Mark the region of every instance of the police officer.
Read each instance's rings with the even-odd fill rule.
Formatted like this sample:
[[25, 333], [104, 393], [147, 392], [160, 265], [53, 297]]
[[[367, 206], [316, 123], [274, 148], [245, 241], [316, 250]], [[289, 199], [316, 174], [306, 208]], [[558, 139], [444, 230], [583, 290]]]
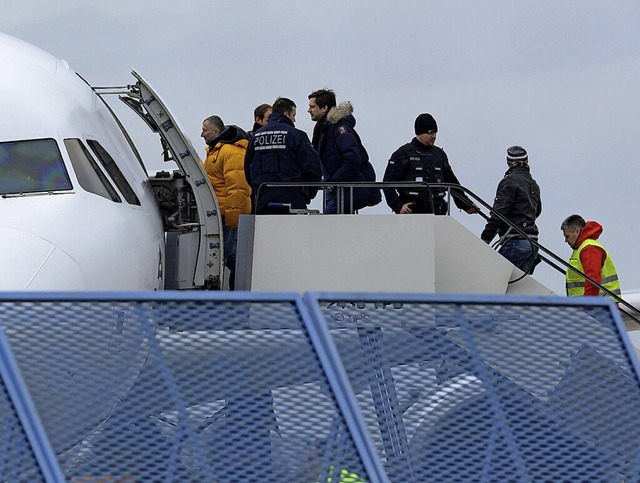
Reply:
[[314, 149], [306, 133], [295, 128], [296, 106], [292, 100], [280, 97], [274, 103], [267, 124], [259, 129], [253, 134], [246, 153], [244, 166], [246, 179], [252, 188], [254, 197], [254, 213], [259, 214], [267, 213], [274, 214], [286, 214], [291, 209], [306, 209], [308, 204], [315, 196], [318, 190], [298, 187], [261, 187], [263, 183], [284, 182], [290, 183], [303, 182], [320, 182], [322, 175], [319, 155]]
[[[414, 120], [415, 136], [412, 141], [402, 146], [392, 154], [385, 171], [383, 182], [400, 182], [407, 181], [433, 183], [447, 183], [460, 185], [450, 165], [446, 153], [439, 147], [435, 146], [438, 129], [436, 121], [431, 114], [422, 113]], [[388, 205], [397, 214], [418, 213], [431, 213], [439, 215], [445, 214], [449, 211], [446, 199], [446, 188], [396, 188], [390, 187], [383, 190]], [[452, 194], [456, 206], [470, 214], [479, 212], [479, 208], [461, 191], [453, 189]]]

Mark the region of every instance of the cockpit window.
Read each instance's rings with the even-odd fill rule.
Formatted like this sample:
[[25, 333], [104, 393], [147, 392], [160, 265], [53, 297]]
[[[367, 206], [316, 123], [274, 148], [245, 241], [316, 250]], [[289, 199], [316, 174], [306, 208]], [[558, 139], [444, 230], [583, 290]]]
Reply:
[[116, 191], [100, 168], [95, 160], [88, 150], [79, 139], [65, 139], [64, 142], [77, 178], [81, 187], [85, 190], [116, 202], [121, 202], [121, 198]]
[[0, 195], [59, 191], [73, 188], [56, 142], [52, 139], [41, 139], [39, 140], [32, 140], [5, 142], [0, 142]]
[[114, 160], [108, 152], [104, 149], [100, 143], [94, 140], [86, 140], [92, 150], [95, 154], [128, 203], [137, 205], [141, 204], [137, 196]]

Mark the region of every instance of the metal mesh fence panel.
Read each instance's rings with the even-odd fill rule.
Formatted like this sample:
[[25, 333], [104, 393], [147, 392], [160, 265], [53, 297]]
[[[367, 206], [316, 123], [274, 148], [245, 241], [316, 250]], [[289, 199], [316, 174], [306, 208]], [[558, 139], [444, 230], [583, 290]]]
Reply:
[[637, 481], [640, 477], [640, 394], [636, 369], [627, 349], [621, 320], [614, 317], [615, 308], [600, 300], [490, 298], [456, 297], [368, 296], [345, 294], [307, 296], [308, 304], [316, 306], [332, 334], [369, 430], [391, 481]]
[[[380, 294], [280, 294], [166, 292], [150, 294], [0, 294], [0, 324], [66, 481], [77, 482], [252, 482], [275, 481], [315, 482], [572, 481], [638, 481], [640, 477], [640, 390], [636, 363], [615, 306], [598, 298], [582, 299]], [[2, 414], [0, 475], [4, 481], [42, 481], [8, 395], [0, 392]]]
[[11, 348], [0, 325], [0, 482], [23, 482], [62, 481], [63, 477], [57, 461], [22, 376]]
[[171, 298], [165, 294], [150, 299], [123, 298], [51, 300], [0, 300], [0, 322], [11, 345], [67, 481], [116, 482], [178, 481], [182, 482], [251, 481], [325, 481], [345, 470], [363, 481], [368, 477], [299, 311], [300, 299], [281, 297], [262, 300], [249, 294], [242, 299], [229, 300], [211, 295]]
[[0, 481], [7, 482], [39, 482], [44, 481], [39, 466], [23, 428], [20, 420], [3, 381], [0, 385]]

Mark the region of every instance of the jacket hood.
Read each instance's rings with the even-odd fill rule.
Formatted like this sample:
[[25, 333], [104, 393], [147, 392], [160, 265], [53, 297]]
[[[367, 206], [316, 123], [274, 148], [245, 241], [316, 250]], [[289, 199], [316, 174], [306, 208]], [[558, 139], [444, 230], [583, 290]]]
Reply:
[[587, 221], [585, 225], [582, 229], [579, 236], [576, 241], [575, 248], [578, 248], [582, 242], [583, 242], [587, 239], [597, 240], [603, 231], [603, 227], [598, 223], [594, 221]]
[[242, 139], [246, 140], [250, 139], [248, 135], [242, 128], [234, 125], [228, 125], [223, 129], [221, 133], [209, 141], [208, 145], [211, 147], [215, 147], [217, 143], [234, 143]]
[[351, 124], [352, 127], [355, 126], [355, 119], [352, 115], [353, 111], [353, 106], [349, 101], [345, 101], [331, 108], [327, 115], [327, 121], [331, 124], [335, 124], [342, 120], [343, 120]]

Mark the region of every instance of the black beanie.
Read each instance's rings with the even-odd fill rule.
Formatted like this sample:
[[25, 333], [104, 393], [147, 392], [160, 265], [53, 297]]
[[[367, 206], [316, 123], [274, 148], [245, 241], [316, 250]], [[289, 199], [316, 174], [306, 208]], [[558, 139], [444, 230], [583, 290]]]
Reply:
[[507, 149], [507, 164], [518, 163], [523, 163], [528, 164], [528, 156], [527, 152], [524, 148], [520, 146], [514, 145]]
[[437, 124], [433, 116], [427, 113], [421, 113], [416, 119], [414, 124], [415, 130], [415, 134], [418, 135], [426, 133], [437, 133], [438, 129]]

